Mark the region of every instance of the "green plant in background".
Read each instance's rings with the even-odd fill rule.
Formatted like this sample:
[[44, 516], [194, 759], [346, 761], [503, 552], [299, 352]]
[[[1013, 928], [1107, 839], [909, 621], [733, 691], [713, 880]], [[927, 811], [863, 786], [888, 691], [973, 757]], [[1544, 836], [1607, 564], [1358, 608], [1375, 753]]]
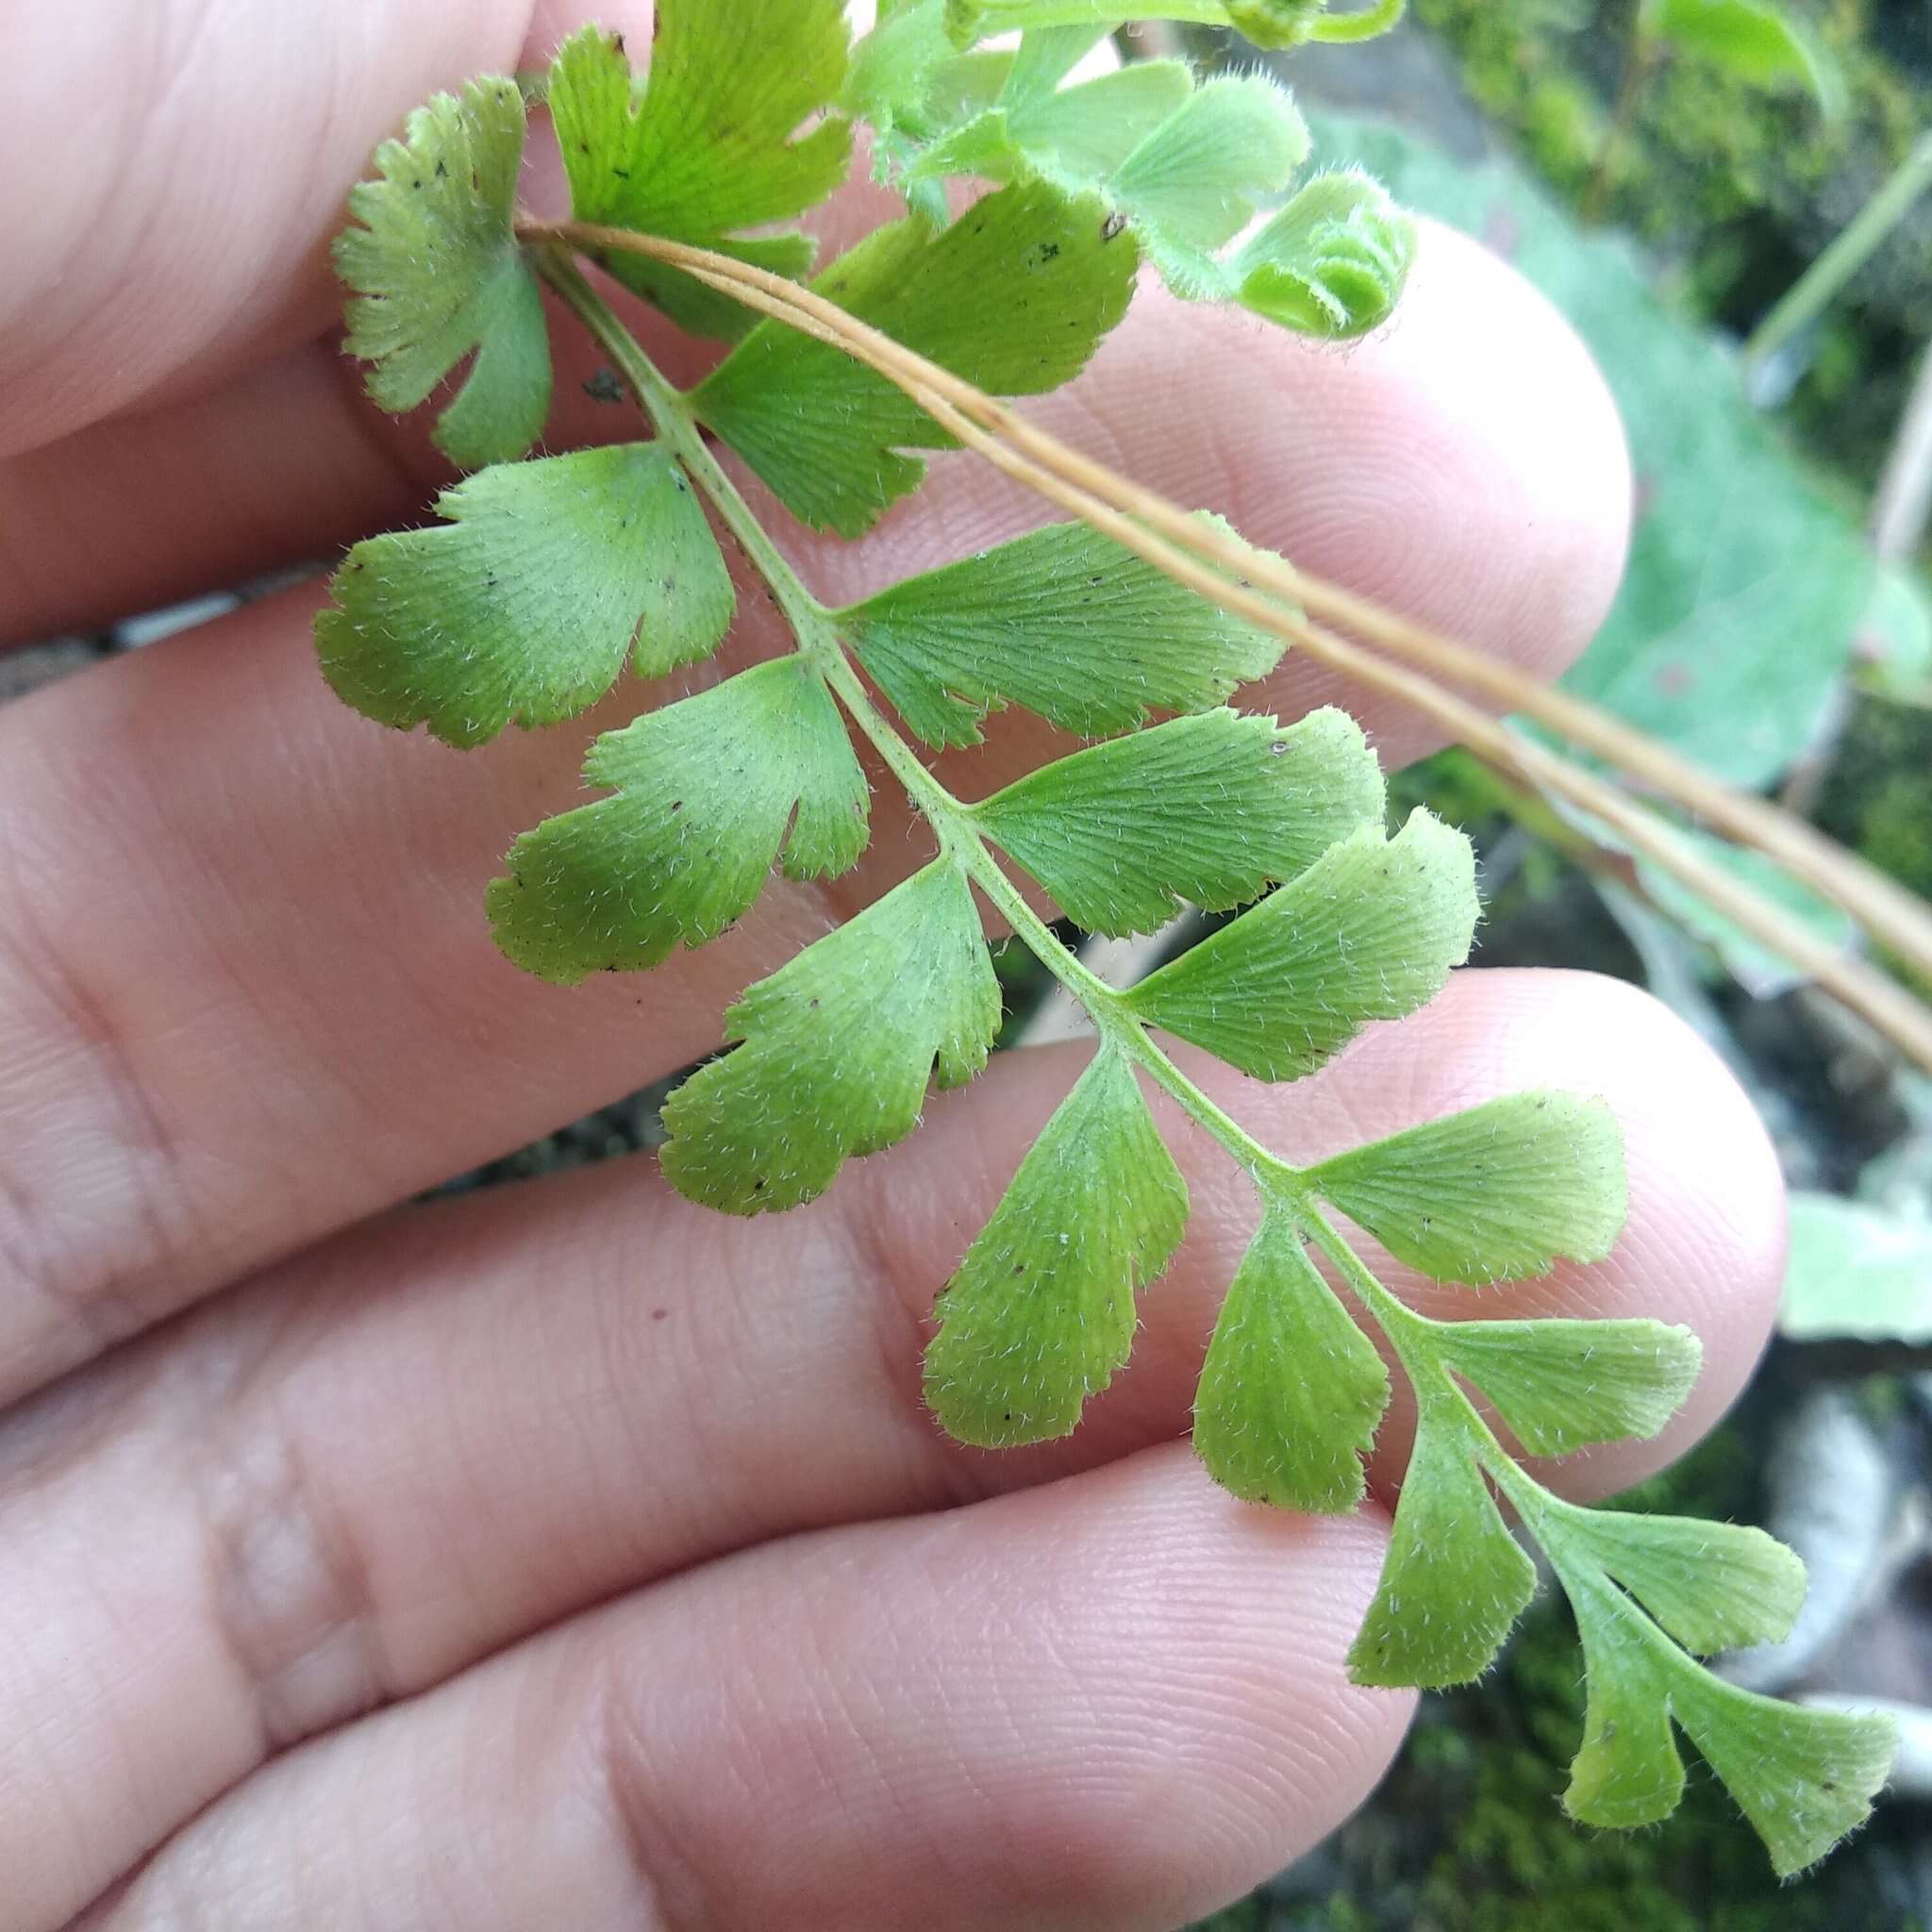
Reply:
[[[527, 112], [515, 82], [486, 77], [421, 109], [352, 198], [350, 342], [386, 408], [413, 408], [469, 359], [437, 436], [472, 476], [441, 498], [440, 525], [358, 544], [318, 625], [324, 672], [358, 710], [462, 745], [576, 716], [625, 676], [676, 676], [712, 658], [735, 611], [713, 519], [740, 548], [791, 630], [792, 647], [600, 736], [585, 770], [600, 797], [524, 835], [488, 897], [495, 936], [513, 962], [559, 982], [651, 966], [741, 919], [773, 872], [822, 879], [850, 871], [867, 844], [870, 799], [856, 736], [931, 829], [932, 860], [745, 994], [725, 1017], [730, 1050], [687, 1079], [665, 1107], [664, 1174], [690, 1199], [746, 1215], [794, 1207], [915, 1127], [929, 1087], [963, 1084], [984, 1066], [1001, 1014], [975, 891], [1091, 1014], [1099, 1046], [939, 1300], [924, 1384], [937, 1418], [961, 1441], [999, 1447], [1065, 1435], [1128, 1356], [1138, 1288], [1158, 1277], [1186, 1226], [1188, 1192], [1149, 1112], [1144, 1081], [1219, 1143], [1257, 1189], [1261, 1223], [1217, 1322], [1198, 1391], [1196, 1447], [1238, 1496], [1330, 1513], [1355, 1507], [1391, 1384], [1331, 1278], [1378, 1327], [1417, 1398], [1418, 1430], [1383, 1578], [1350, 1658], [1363, 1684], [1442, 1686], [1480, 1676], [1536, 1591], [1536, 1571], [1499, 1512], [1506, 1500], [1547, 1556], [1577, 1615], [1590, 1689], [1566, 1804], [1585, 1823], [1637, 1826], [1671, 1813], [1685, 1784], [1673, 1725], [1690, 1736], [1789, 1874], [1812, 1862], [1865, 1816], [1892, 1752], [1882, 1722], [1790, 1707], [1722, 1683], [1694, 1658], [1782, 1635], [1803, 1597], [1803, 1566], [1757, 1530], [1567, 1504], [1533, 1478], [1474, 1405], [1478, 1391], [1530, 1456], [1658, 1431], [1697, 1375], [1695, 1337], [1648, 1321], [1428, 1321], [1397, 1298], [1355, 1253], [1337, 1214], [1425, 1275], [1477, 1286], [1607, 1254], [1624, 1215], [1621, 1143], [1602, 1102], [1550, 1092], [1507, 1098], [1301, 1169], [1257, 1144], [1156, 1042], [1157, 1026], [1265, 1081], [1310, 1074], [1368, 1024], [1414, 1011], [1466, 955], [1477, 911], [1469, 843], [1424, 811], [1387, 834], [1381, 776], [1352, 721], [1325, 710], [1287, 727], [1226, 706], [1280, 651], [1084, 524], [1056, 525], [832, 609], [800, 579], [705, 441], [717, 436], [804, 525], [857, 537], [918, 485], [947, 433], [876, 370], [734, 300], [750, 268], [804, 274], [811, 245], [780, 225], [821, 202], [846, 175], [856, 111], [911, 209], [824, 268], [813, 287], [855, 317], [995, 395], [1037, 394], [1070, 378], [1125, 311], [1143, 258], [1175, 288], [1332, 341], [1374, 327], [1396, 301], [1410, 249], [1408, 219], [1360, 173], [1295, 177], [1309, 141], [1288, 97], [1266, 81], [1199, 82], [1176, 62], [1076, 82], [1075, 63], [1123, 15], [1099, 0], [898, 0], [855, 50], [835, 0], [662, 0], [648, 81], [594, 29], [567, 42], [544, 84], [578, 226], [519, 223], [514, 199]], [[549, 408], [546, 284], [602, 345], [653, 431], [627, 447], [530, 458]], [[1029, 905], [1011, 866], [1094, 932], [1147, 931], [1183, 902], [1240, 915], [1126, 992], [1091, 974]], [[1008, 704], [1091, 742], [974, 805], [941, 784], [918, 748], [971, 745]], [[726, 355], [693, 389], [675, 389], [571, 258], [576, 248]], [[1246, 0], [1155, 11], [1240, 25], [1281, 40], [1358, 37], [1401, 10]], [[1000, 184], [954, 221], [941, 190], [962, 173]], [[1015, 25], [1018, 49], [987, 50], [983, 33]]]
[[[1664, 256], [1694, 309], [1743, 335], [1899, 169], [1932, 119], [1932, 87], [1899, 65], [1876, 25], [1882, 0], [1780, 0], [1781, 15], [1825, 82], [1831, 115], [1794, 68], [1774, 88], [1713, 58], [1673, 58], [1648, 70], [1602, 189], [1600, 212], [1633, 229]], [[1598, 174], [1635, 19], [1629, 0], [1527, 0], [1503, 8], [1480, 0], [1415, 0], [1419, 18], [1448, 40], [1469, 90], [1561, 197], [1580, 203]], [[1896, 425], [1932, 299], [1932, 217], [1923, 206], [1860, 275], [1784, 381], [1798, 381], [1792, 404], [1796, 425], [1814, 451], [1867, 484]]]
[[1472, 168], [1390, 126], [1324, 118], [1319, 125], [1324, 150], [1376, 174], [1407, 205], [1477, 236], [1507, 237], [1511, 262], [1557, 304], [1587, 341], [1614, 391], [1632, 448], [1640, 508], [1627, 575], [1605, 626], [1567, 680], [1567, 686], [1695, 758], [1705, 769], [1750, 790], [1775, 782], [1810, 741], [1845, 674], [1874, 572], [1862, 533], [1852, 513], [1796, 463], [1746, 397], [1732, 357], [1653, 293], [1641, 263], [1623, 242], [1583, 231], [1517, 170], [1500, 161]]
[[1708, 65], [1752, 88], [1807, 88], [1823, 108], [1834, 109], [1842, 94], [1842, 81], [1816, 45], [1773, 0], [1638, 0], [1631, 20], [1622, 80], [1594, 162], [1584, 206], [1591, 214], [1601, 214], [1622, 148], [1654, 77], [1666, 63], [1678, 59]]

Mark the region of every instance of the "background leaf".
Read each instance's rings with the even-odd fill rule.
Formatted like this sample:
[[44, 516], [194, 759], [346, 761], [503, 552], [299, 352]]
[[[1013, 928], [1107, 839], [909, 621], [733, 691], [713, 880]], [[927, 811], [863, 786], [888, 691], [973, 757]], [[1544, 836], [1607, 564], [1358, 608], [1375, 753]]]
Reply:
[[1806, 474], [1749, 403], [1733, 356], [1656, 299], [1626, 243], [1583, 233], [1516, 171], [1499, 162], [1472, 169], [1387, 127], [1324, 118], [1315, 129], [1322, 151], [1364, 164], [1406, 205], [1505, 245], [1510, 261], [1576, 325], [1610, 383], [1629, 438], [1638, 479], [1640, 513], [1624, 586], [1606, 625], [1564, 682], [1734, 784], [1755, 790], [1775, 779], [1811, 741], [1847, 664], [1874, 568], [1857, 523]]
[[926, 1351], [925, 1399], [949, 1435], [989, 1449], [1039, 1441], [1071, 1433], [1088, 1398], [1106, 1386], [1132, 1348], [1136, 1289], [1161, 1274], [1187, 1224], [1188, 1191], [1152, 1120], [1131, 1068], [1116, 1050], [1104, 1045], [1025, 1157], [999, 1206], [935, 1307], [939, 1330]]
[[1932, 1223], [1911, 1220], [1838, 1197], [1812, 1192], [1796, 1192], [1790, 1198], [1789, 1256], [1779, 1323], [1781, 1332], [1796, 1341], [1844, 1338], [1921, 1344], [1932, 1341]]
[[316, 621], [323, 670], [338, 695], [363, 714], [402, 729], [425, 722], [434, 735], [456, 746], [474, 746], [515, 724], [554, 724], [588, 708], [617, 680], [636, 638], [635, 669], [649, 677], [709, 655], [728, 629], [736, 601], [730, 578], [699, 501], [675, 459], [655, 444], [630, 444], [490, 468], [438, 498], [443, 526], [384, 535], [356, 545], [331, 583], [335, 605]]
[[1642, 32], [1664, 41], [1678, 52], [1711, 60], [1741, 78], [1762, 86], [1791, 84], [1809, 89], [1824, 106], [1831, 105], [1839, 92], [1821, 66], [1820, 57], [1810, 40], [1780, 8], [1759, 0], [1641, 0]]

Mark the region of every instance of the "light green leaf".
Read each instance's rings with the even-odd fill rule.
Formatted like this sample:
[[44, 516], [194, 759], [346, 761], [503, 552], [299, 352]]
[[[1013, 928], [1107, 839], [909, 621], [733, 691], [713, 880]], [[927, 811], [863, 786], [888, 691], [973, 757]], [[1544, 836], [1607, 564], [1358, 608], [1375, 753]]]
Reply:
[[1664, 1624], [1699, 1647], [1774, 1640], [1790, 1624], [1804, 1587], [1796, 1559], [1758, 1533], [1703, 1524], [1586, 1510], [1544, 1496], [1537, 1508], [1544, 1544], [1575, 1609], [1591, 1685], [1585, 1736], [1565, 1806], [1583, 1823], [1628, 1828], [1668, 1816], [1681, 1791], [1683, 1776], [1666, 1718], [1674, 1714], [1765, 1842], [1779, 1876], [1790, 1877], [1819, 1859], [1869, 1815], [1872, 1799], [1890, 1774], [1897, 1744], [1894, 1727], [1882, 1717], [1795, 1707], [1726, 1684], [1699, 1666], [1608, 1579], [1617, 1575]]
[[[1259, 202], [1283, 191], [1308, 153], [1307, 130], [1287, 92], [1264, 75], [1218, 76], [1199, 85], [1183, 62], [1142, 62], [1061, 89], [1057, 83], [1093, 35], [1069, 29], [1028, 35], [997, 102], [921, 152], [906, 173], [915, 182], [973, 174], [1007, 180], [1037, 175], [1071, 195], [1097, 194], [1108, 208], [1125, 218], [1172, 287], [1191, 299], [1222, 299], [1231, 287], [1214, 254], [1246, 225]], [[1030, 58], [1041, 43], [1068, 42], [1049, 62]]]
[[977, 173], [1009, 180], [1036, 171], [1068, 193], [1086, 193], [1112, 175], [1141, 141], [1190, 98], [1195, 86], [1190, 69], [1176, 61], [1143, 61], [1063, 89], [1057, 85], [1094, 36], [1076, 31], [1028, 34], [999, 94], [980, 114], [952, 129], [919, 155], [907, 173], [914, 181]]
[[1808, 89], [1824, 103], [1830, 86], [1809, 41], [1782, 9], [1762, 0], [1641, 0], [1641, 31], [1646, 37], [1667, 41], [1676, 50], [1712, 61], [1742, 79], [1765, 87], [1792, 84]]
[[515, 724], [549, 724], [581, 712], [611, 688], [629, 655], [640, 676], [655, 676], [709, 655], [730, 626], [735, 598], [728, 573], [697, 498], [676, 459], [655, 444], [632, 444], [489, 468], [438, 499], [442, 526], [387, 535], [357, 544], [331, 582], [335, 604], [316, 620], [324, 674], [342, 700], [380, 723], [406, 729], [421, 723], [450, 744], [474, 747]]
[[420, 406], [465, 358], [476, 352], [461, 389], [439, 419], [434, 440], [464, 469], [521, 458], [540, 437], [549, 411], [553, 372], [539, 287], [512, 230], [525, 125], [525, 109], [515, 81], [496, 75], [471, 81], [458, 97], [441, 93], [409, 116], [404, 140], [384, 142], [374, 158], [382, 178], [352, 189], [348, 206], [356, 221], [334, 244], [338, 271], [354, 294], [346, 306], [348, 352], [372, 363], [367, 389], [381, 408], [399, 413]]
[[1281, 642], [1230, 616], [1083, 523], [1054, 525], [894, 586], [839, 615], [841, 629], [867, 670], [913, 732], [934, 746], [976, 744], [983, 717], [1010, 701], [1083, 738], [1133, 730], [1155, 709], [1189, 712], [1223, 703], [1239, 684], [1265, 675], [1281, 657]]
[[1412, 264], [1416, 242], [1414, 223], [1376, 181], [1354, 171], [1319, 175], [1239, 250], [1229, 266], [1228, 279], [1238, 300], [1250, 309], [1295, 331], [1329, 340], [1352, 339], [1374, 329], [1393, 312]]
[[1311, 1184], [1399, 1259], [1433, 1278], [1478, 1285], [1547, 1274], [1559, 1257], [1593, 1263], [1607, 1257], [1624, 1224], [1627, 1195], [1621, 1134], [1606, 1102], [1560, 1092], [1529, 1092], [1504, 1097], [1345, 1153], [1314, 1168]]
[[855, 864], [866, 839], [866, 785], [836, 706], [814, 673], [793, 657], [758, 665], [709, 691], [663, 708], [596, 741], [585, 771], [589, 784], [614, 788], [615, 795], [552, 819], [517, 840], [508, 856], [508, 875], [492, 882], [487, 902], [498, 943], [514, 964], [560, 983], [574, 983], [594, 971], [645, 970], [681, 944], [696, 946], [714, 938], [751, 907], [782, 849], [786, 873], [795, 877], [832, 875]]
[[1567, 1812], [1578, 1823], [1607, 1828], [1630, 1829], [1659, 1822], [1674, 1812], [1684, 1791], [1685, 1773], [1672, 1726], [1669, 1684], [1656, 1633], [1622, 1591], [1587, 1568], [1562, 1576], [1576, 1615], [1585, 1656], [1587, 1694], [1583, 1741], [1571, 1766], [1571, 1782], [1562, 1798]]
[[[577, 219], [708, 247], [789, 276], [804, 274], [814, 257], [811, 241], [796, 233], [748, 237], [741, 231], [792, 218], [824, 199], [845, 177], [852, 149], [849, 124], [831, 117], [800, 133], [801, 125], [836, 103], [845, 78], [849, 41], [841, 0], [658, 0], [649, 75], [634, 80], [621, 37], [587, 27], [564, 43], [552, 69], [549, 99]], [[636, 255], [612, 251], [604, 266], [695, 333], [734, 339], [750, 325], [750, 311], [676, 271]]]
[[1586, 1445], [1656, 1436], [1677, 1411], [1695, 1382], [1702, 1361], [1701, 1344], [1690, 1329], [1647, 1321], [1525, 1321], [1443, 1324], [1437, 1332], [1441, 1358], [1486, 1395], [1528, 1455], [1561, 1456]]
[[[922, 0], [884, 18], [853, 47], [840, 104], [845, 111], [871, 124], [875, 136], [891, 137], [902, 129], [915, 137], [931, 134], [932, 97], [947, 92], [946, 81], [959, 76], [987, 71], [982, 58], [959, 54], [945, 27], [943, 0]], [[1001, 60], [997, 72], [1003, 77], [1010, 63]], [[995, 81], [981, 106], [999, 90]]]
[[958, 1087], [982, 1070], [1002, 1012], [999, 991], [966, 878], [955, 861], [941, 858], [748, 991], [725, 1016], [726, 1039], [743, 1043], [700, 1070], [674, 1092], [662, 1116], [671, 1137], [661, 1153], [662, 1171], [678, 1191], [702, 1205], [741, 1214], [784, 1210], [824, 1193], [847, 1158], [876, 1152], [901, 1140], [917, 1125], [929, 1084]]
[[947, 1432], [961, 1441], [992, 1448], [1039, 1441], [1071, 1433], [1088, 1398], [1105, 1387], [1131, 1351], [1137, 1288], [1159, 1276], [1180, 1239], [1188, 1215], [1187, 1189], [1152, 1120], [1130, 1066], [1115, 1049], [1104, 1045], [1026, 1156], [998, 1207], [936, 1306], [939, 1329], [926, 1353], [925, 1399]]
[[1779, 1324], [1782, 1334], [1799, 1341], [1844, 1338], [1921, 1344], [1932, 1340], [1932, 1223], [1913, 1221], [1828, 1195], [1799, 1192], [1791, 1196], [1789, 1257]]
[[963, 45], [981, 36], [1010, 30], [1092, 24], [1110, 27], [1131, 19], [1170, 20], [1234, 28], [1263, 49], [1286, 49], [1313, 41], [1350, 42], [1373, 38], [1392, 28], [1406, 10], [1407, 0], [1370, 0], [1363, 7], [1334, 11], [1335, 0], [1156, 0], [1156, 4], [1124, 8], [1118, 0], [945, 0], [946, 16], [957, 43]]
[[1250, 1074], [1268, 1080], [1296, 1079], [1317, 1069], [1371, 1021], [1402, 1018], [1432, 998], [1467, 954], [1477, 914], [1473, 855], [1465, 838], [1420, 810], [1391, 841], [1370, 828], [1338, 844], [1299, 877], [1132, 990], [1125, 999], [1139, 1017], [1206, 1049]]
[[1233, 1278], [1214, 1330], [1196, 1396], [1193, 1444], [1216, 1481], [1238, 1496], [1281, 1507], [1324, 1513], [1346, 1513], [1358, 1504], [1364, 1490], [1363, 1463], [1389, 1399], [1389, 1376], [1379, 1354], [1315, 1268], [1290, 1216], [1269, 1211]]
[[1778, 1875], [1789, 1879], [1815, 1863], [1869, 1817], [1873, 1799], [1890, 1776], [1897, 1747], [1896, 1727], [1889, 1718], [1837, 1710], [1803, 1708], [1734, 1687], [1680, 1658], [1671, 1676], [1672, 1704], [1675, 1717], [1766, 1844]]
[[1064, 913], [1088, 930], [1114, 935], [1158, 930], [1186, 901], [1208, 910], [1224, 910], [1256, 898], [1267, 885], [1293, 877], [1348, 833], [1381, 822], [1384, 793], [1379, 768], [1355, 722], [1334, 708], [1319, 711], [1285, 729], [1269, 719], [1218, 708], [1102, 743], [1036, 771], [975, 808], [982, 828], [1052, 892]]
[[1359, 43], [1384, 35], [1399, 25], [1407, 11], [1407, 0], [1368, 0], [1362, 5], [1337, 8], [1336, 0], [1227, 0], [1231, 24], [1260, 46], [1293, 45], [1302, 40], [1324, 44]]
[[1665, 1630], [1690, 1650], [1705, 1657], [1736, 1647], [1781, 1642], [1789, 1634], [1806, 1595], [1806, 1571], [1796, 1555], [1760, 1529], [1686, 1518], [1583, 1507], [1553, 1500], [1546, 1505], [1554, 1519], [1543, 1537], [1554, 1559], [1568, 1558], [1563, 1564], [1566, 1578], [1578, 1570], [1576, 1551], [1631, 1592]]
[[1166, 251], [1174, 246], [1198, 252], [1219, 249], [1245, 228], [1260, 200], [1284, 189], [1309, 154], [1309, 132], [1286, 91], [1260, 73], [1210, 78], [1134, 147], [1110, 176], [1109, 196], [1140, 225], [1150, 252], [1167, 273]]
[[[827, 268], [813, 288], [884, 333], [996, 396], [1034, 394], [1055, 390], [1079, 373], [1103, 337], [1123, 318], [1131, 296], [1138, 252], [1131, 238], [1111, 231], [1098, 202], [1070, 199], [1040, 182], [989, 194], [942, 233], [919, 215], [882, 227]], [[906, 450], [952, 448], [954, 441], [892, 383], [837, 349], [775, 321], [759, 325], [691, 396], [696, 413], [749, 463], [792, 512], [812, 526], [857, 537], [924, 476], [924, 463]]]
[[1881, 561], [1859, 627], [1861, 652], [1868, 657], [1867, 675], [1881, 693], [1924, 705], [1932, 698], [1932, 579], [1911, 563], [1892, 558]]
[[1446, 1382], [1419, 1385], [1417, 1436], [1400, 1494], [1389, 1550], [1375, 1597], [1348, 1657], [1351, 1678], [1359, 1685], [1441, 1689], [1473, 1680], [1486, 1670], [1536, 1590], [1535, 1565], [1511, 1536], [1474, 1455], [1474, 1442], [1457, 1398]]

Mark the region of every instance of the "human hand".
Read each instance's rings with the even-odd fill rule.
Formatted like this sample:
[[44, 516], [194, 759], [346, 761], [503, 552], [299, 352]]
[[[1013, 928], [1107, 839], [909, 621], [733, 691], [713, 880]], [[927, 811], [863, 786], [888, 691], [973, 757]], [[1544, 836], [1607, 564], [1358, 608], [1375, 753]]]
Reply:
[[[686, 1206], [639, 1162], [384, 1215], [413, 1193], [708, 1051], [728, 998], [911, 862], [909, 839], [881, 818], [859, 886], [774, 886], [735, 934], [653, 974], [561, 991], [515, 974], [491, 948], [479, 898], [511, 836], [572, 795], [587, 725], [460, 754], [391, 739], [337, 705], [314, 669], [311, 586], [0, 711], [0, 1885], [10, 1926], [285, 1928], [1169, 1927], [1234, 1895], [1330, 1830], [1370, 1790], [1399, 1742], [1410, 1699], [1348, 1686], [1342, 1657], [1375, 1581], [1407, 1423], [1391, 1417], [1360, 1519], [1315, 1522], [1239, 1506], [1209, 1486], [1180, 1439], [1203, 1345], [1251, 1213], [1227, 1173], [1167, 1120], [1196, 1200], [1189, 1245], [1146, 1301], [1138, 1357], [1070, 1441], [995, 1458], [949, 1445], [919, 1407], [918, 1351], [932, 1296], [1070, 1077], [1061, 1053], [1005, 1057], [908, 1141], [782, 1224], [731, 1222]], [[10, 640], [82, 625], [302, 558], [418, 514], [440, 475], [421, 428], [376, 418], [335, 352], [325, 242], [370, 146], [433, 88], [543, 55], [572, 21], [521, 0], [249, 8], [15, 0], [0, 28], [0, 222], [12, 261], [0, 309], [0, 625]], [[1031, 409], [1169, 495], [1215, 506], [1300, 561], [1548, 675], [1590, 636], [1620, 567], [1629, 484], [1615, 418], [1581, 350], [1520, 282], [1468, 244], [1434, 232], [1397, 325], [1343, 354], [1146, 292], [1082, 382]], [[1297, 1161], [1527, 1085], [1607, 1094], [1628, 1137], [1632, 1219], [1613, 1259], [1485, 1296], [1483, 1312], [1648, 1314], [1699, 1330], [1707, 1364], [1690, 1407], [1662, 1441], [1572, 1457], [1573, 1493], [1616, 1490], [1683, 1448], [1735, 1394], [1765, 1330], [1781, 1258], [1775, 1164], [1748, 1106], [1701, 1044], [1641, 995], [1587, 976], [1478, 972], [1298, 1087], [1268, 1090], [1195, 1061], [1214, 1095]], [[839, 595], [1024, 529], [1039, 508], [962, 458], [872, 541], [797, 548], [806, 575]], [[1291, 661], [1252, 702], [1290, 716], [1339, 691]], [[558, 438], [627, 432], [579, 391], [567, 364]], [[1391, 765], [1427, 748], [1416, 720], [1367, 710]], [[1009, 776], [1041, 748], [1011, 725], [980, 757]], [[1471, 1300], [1388, 1273], [1432, 1313]], [[600, 11], [647, 46], [641, 8]], [[769, 646], [749, 603], [741, 648]]]

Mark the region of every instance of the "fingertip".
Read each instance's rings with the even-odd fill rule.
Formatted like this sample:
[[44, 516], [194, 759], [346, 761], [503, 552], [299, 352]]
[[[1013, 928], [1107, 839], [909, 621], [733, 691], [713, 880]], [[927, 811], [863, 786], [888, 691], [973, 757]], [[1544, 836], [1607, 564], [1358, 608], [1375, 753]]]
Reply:
[[[1457, 230], [1424, 221], [1414, 272], [1393, 321], [1367, 341], [1341, 348], [1295, 343], [1277, 373], [1298, 405], [1302, 426], [1276, 449], [1246, 452], [1235, 520], [1252, 534], [1278, 542], [1296, 564], [1550, 680], [1581, 656], [1611, 608], [1626, 562], [1634, 509], [1631, 458], [1616, 401], [1589, 350], [1556, 307], [1504, 259]], [[1373, 717], [1378, 750], [1391, 769], [1437, 748], [1441, 732], [1414, 712]], [[1300, 708], [1329, 701], [1361, 712], [1363, 696], [1341, 679], [1291, 658], [1282, 670]]]

